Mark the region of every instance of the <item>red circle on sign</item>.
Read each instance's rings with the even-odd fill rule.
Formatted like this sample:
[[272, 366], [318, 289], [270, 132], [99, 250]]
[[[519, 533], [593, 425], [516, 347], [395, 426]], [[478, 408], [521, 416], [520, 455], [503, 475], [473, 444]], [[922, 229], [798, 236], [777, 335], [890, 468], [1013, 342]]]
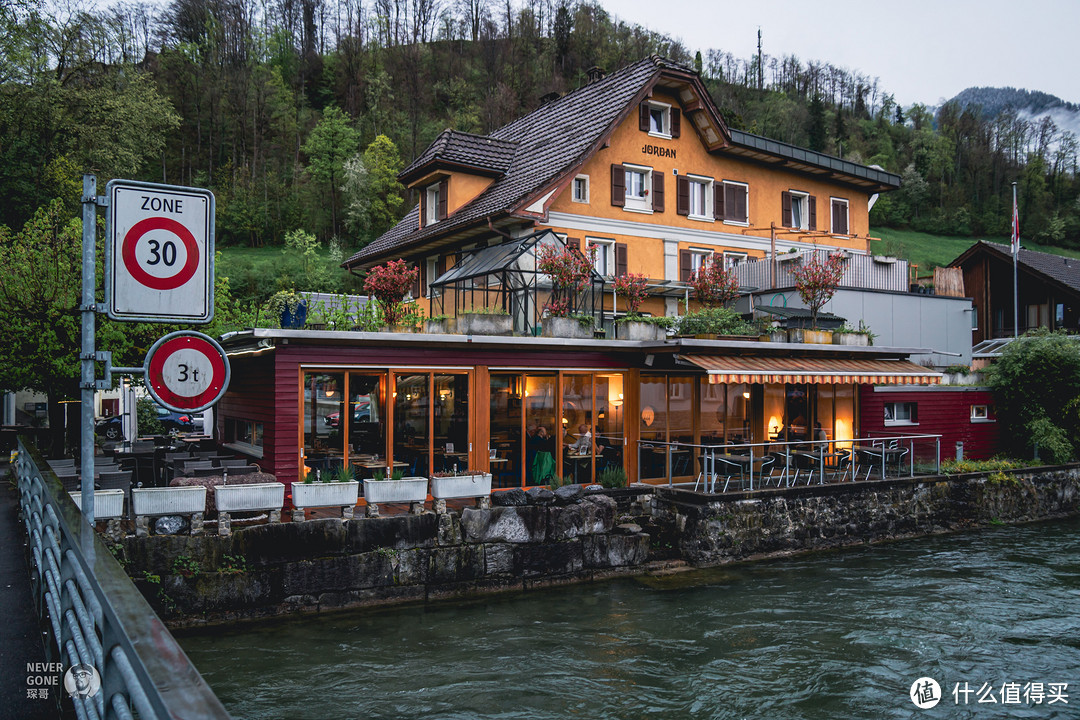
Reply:
[[[198, 245], [193, 235], [187, 227], [172, 218], [152, 217], [136, 222], [125, 235], [122, 246], [122, 256], [124, 265], [133, 278], [140, 284], [156, 290], [170, 290], [180, 287], [193, 277], [197, 269], [199, 261], [199, 252]], [[187, 253], [186, 264], [173, 276], [159, 277], [147, 273], [139, 264], [135, 252], [138, 241], [149, 231], [163, 230], [178, 236], [185, 246]]]
[[[163, 401], [180, 409], [193, 410], [210, 404], [222, 390], [226, 376], [226, 370], [224, 359], [213, 344], [201, 338], [193, 336], [180, 336], [168, 340], [155, 350], [148, 366], [148, 380], [159, 398]], [[170, 356], [181, 349], [192, 349], [205, 356], [209, 361], [212, 368], [212, 378], [206, 390], [195, 396], [182, 396], [172, 391], [164, 382], [164, 365]]]

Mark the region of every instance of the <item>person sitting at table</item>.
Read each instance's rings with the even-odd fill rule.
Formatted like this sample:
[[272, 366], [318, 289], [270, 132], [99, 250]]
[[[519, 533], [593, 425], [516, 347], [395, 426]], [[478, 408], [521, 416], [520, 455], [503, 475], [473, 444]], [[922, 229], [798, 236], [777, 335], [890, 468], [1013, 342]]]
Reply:
[[813, 438], [815, 442], [828, 442], [828, 438], [826, 432], [819, 421], [815, 421], [814, 425]]
[[590, 426], [582, 422], [578, 429], [578, 440], [568, 446], [569, 453], [581, 455], [588, 454], [592, 451], [592, 435]]

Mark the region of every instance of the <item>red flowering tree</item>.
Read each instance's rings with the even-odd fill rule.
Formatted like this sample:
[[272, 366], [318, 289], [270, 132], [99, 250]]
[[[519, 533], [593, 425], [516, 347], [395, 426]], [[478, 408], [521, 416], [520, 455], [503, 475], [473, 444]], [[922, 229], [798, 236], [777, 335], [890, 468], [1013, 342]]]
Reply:
[[628, 273], [615, 278], [613, 285], [616, 294], [624, 297], [628, 305], [627, 316], [637, 316], [639, 307], [647, 295], [647, 279], [643, 274]]
[[815, 254], [792, 269], [791, 273], [796, 280], [796, 288], [801, 298], [810, 308], [812, 327], [816, 329], [818, 314], [821, 308], [835, 293], [843, 276], [845, 256], [841, 253], [831, 253], [823, 263]]
[[410, 290], [418, 277], [419, 269], [415, 267], [409, 268], [404, 260], [389, 261], [385, 265], [373, 267], [364, 281], [364, 290], [379, 302], [385, 324], [391, 327], [399, 323], [404, 313], [404, 305], [403, 300]]
[[595, 255], [595, 247], [590, 247], [583, 253], [574, 248], [563, 246], [542, 244], [537, 247], [536, 256], [536, 269], [552, 278], [552, 294], [544, 309], [553, 317], [569, 317], [575, 308], [577, 295], [591, 282]]
[[693, 288], [696, 299], [703, 305], [707, 307], [718, 307], [724, 305], [738, 296], [740, 285], [735, 273], [724, 268], [721, 259], [714, 256], [704, 260], [701, 267], [691, 273], [688, 284]]

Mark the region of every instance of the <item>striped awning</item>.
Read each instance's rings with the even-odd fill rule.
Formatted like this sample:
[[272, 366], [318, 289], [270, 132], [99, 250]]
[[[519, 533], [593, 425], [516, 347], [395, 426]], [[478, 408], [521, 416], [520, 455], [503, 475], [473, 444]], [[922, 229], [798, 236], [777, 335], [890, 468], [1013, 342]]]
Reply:
[[682, 358], [704, 369], [708, 374], [710, 384], [740, 383], [889, 384], [917, 384], [926, 385], [939, 383], [942, 377], [940, 373], [908, 361], [896, 360], [752, 357], [751, 357], [683, 355]]

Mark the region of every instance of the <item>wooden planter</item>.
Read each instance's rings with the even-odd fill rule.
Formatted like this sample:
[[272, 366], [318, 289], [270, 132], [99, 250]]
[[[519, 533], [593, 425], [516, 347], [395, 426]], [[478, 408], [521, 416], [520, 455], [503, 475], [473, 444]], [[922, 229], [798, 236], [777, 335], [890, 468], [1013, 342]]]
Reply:
[[575, 319], [571, 318], [557, 317], [546, 317], [542, 319], [542, 337], [554, 337], [578, 339], [590, 339], [594, 336], [591, 327], [584, 326]]
[[843, 333], [833, 332], [832, 344], [850, 346], [867, 346], [869, 343], [869, 337], [861, 333]]
[[456, 321], [458, 333], [468, 335], [481, 335], [508, 336], [513, 334], [513, 319], [510, 315], [474, 313], [466, 313], [458, 316]]
[[803, 331], [804, 335], [803, 342], [809, 344], [833, 344], [833, 331], [817, 330], [811, 330], [807, 329]]

